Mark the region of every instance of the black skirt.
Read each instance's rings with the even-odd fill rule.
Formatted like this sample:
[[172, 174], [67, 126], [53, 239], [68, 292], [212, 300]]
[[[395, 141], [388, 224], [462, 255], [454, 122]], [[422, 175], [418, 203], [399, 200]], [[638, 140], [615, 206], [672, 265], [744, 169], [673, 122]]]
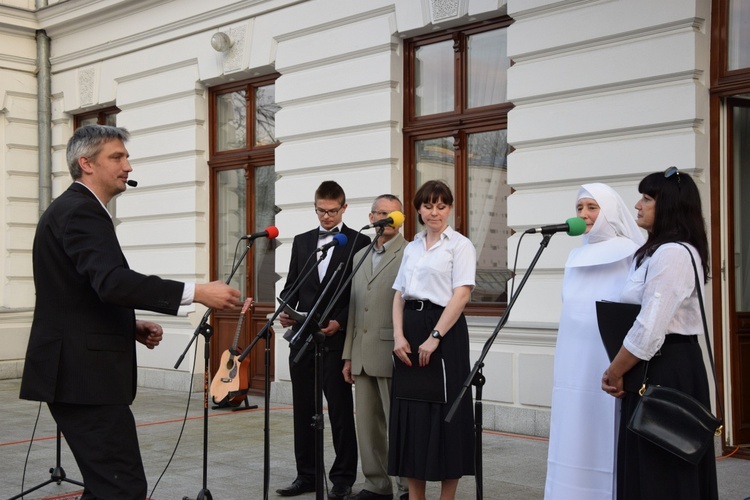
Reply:
[[[701, 461], [694, 466], [633, 433], [626, 428], [640, 397], [637, 393], [627, 393], [622, 403], [617, 456], [617, 499], [622, 500], [665, 500], [669, 499], [690, 500], [712, 500], [718, 497], [715, 456], [713, 443]], [[648, 366], [648, 383], [674, 388], [689, 394], [710, 408], [710, 398], [707, 376], [698, 342], [683, 342], [675, 343], [665, 342], [661, 349], [662, 355], [653, 357]]]
[[[392, 398], [389, 427], [389, 450], [388, 471], [389, 475], [428, 481], [440, 481], [474, 474], [474, 448], [472, 390], [466, 392], [450, 423], [446, 423], [445, 419], [471, 370], [469, 356], [469, 337], [465, 318], [463, 314], [444, 337], [439, 345], [445, 366], [447, 404], [433, 403]], [[404, 334], [413, 352], [426, 340], [442, 313], [442, 307], [420, 311], [404, 309]], [[394, 377], [393, 382], [394, 388], [400, 381]]]

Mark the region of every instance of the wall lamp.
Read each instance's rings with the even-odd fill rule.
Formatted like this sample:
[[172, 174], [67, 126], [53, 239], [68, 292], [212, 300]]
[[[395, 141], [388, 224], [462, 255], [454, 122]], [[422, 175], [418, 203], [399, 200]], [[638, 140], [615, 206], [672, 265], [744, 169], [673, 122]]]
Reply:
[[211, 38], [211, 44], [212, 48], [218, 52], [226, 52], [232, 47], [233, 43], [232, 39], [224, 32], [218, 32], [213, 34]]

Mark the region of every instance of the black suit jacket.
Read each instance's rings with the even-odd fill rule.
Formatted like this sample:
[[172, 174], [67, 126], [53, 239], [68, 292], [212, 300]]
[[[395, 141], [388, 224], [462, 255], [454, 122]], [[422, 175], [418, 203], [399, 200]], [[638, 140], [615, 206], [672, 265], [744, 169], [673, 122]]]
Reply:
[[21, 386], [20, 398], [40, 401], [82, 404], [131, 404], [136, 392], [135, 319], [134, 308], [170, 314], [177, 314], [184, 287], [183, 283], [140, 274], [129, 269], [119, 244], [111, 218], [94, 195], [83, 185], [75, 183], [48, 207], [38, 223], [33, 246], [33, 268], [36, 293], [36, 302]]
[[[331, 285], [316, 312], [320, 314], [327, 308], [336, 291], [338, 283], [341, 278], [345, 281], [352, 271], [352, 258], [357, 251], [370, 243], [370, 238], [344, 225], [340, 231], [347, 237], [347, 246], [335, 246], [322, 283], [317, 271], [313, 271], [296, 293], [289, 297], [286, 296], [294, 286], [298, 278], [304, 275], [317, 260], [315, 256], [310, 257], [319, 246], [319, 228], [295, 236], [292, 248], [289, 270], [285, 286], [281, 293], [281, 298], [286, 299], [291, 307], [304, 312], [310, 311], [333, 274], [340, 263], [344, 262], [345, 266], [335, 277], [335, 282]], [[342, 330], [326, 338], [323, 346], [329, 350], [343, 350], [347, 322], [350, 287], [348, 286], [340, 296], [326, 319], [338, 321]], [[311, 322], [305, 333], [292, 348], [301, 348], [308, 333], [316, 327]], [[295, 325], [295, 331], [302, 325]]]

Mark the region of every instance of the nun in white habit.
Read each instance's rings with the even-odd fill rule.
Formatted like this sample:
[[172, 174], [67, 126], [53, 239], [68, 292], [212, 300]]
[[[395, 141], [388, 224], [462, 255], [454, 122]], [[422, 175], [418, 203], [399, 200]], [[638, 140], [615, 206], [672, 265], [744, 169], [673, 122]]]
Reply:
[[610, 364], [597, 327], [595, 305], [596, 300], [618, 301], [629, 271], [634, 253], [645, 241], [629, 209], [619, 195], [605, 183], [590, 183], [580, 187], [575, 211], [588, 223], [582, 246], [572, 250], [565, 266], [562, 290], [562, 308], [554, 360], [554, 376], [545, 499], [568, 499], [572, 500], [611, 499], [615, 497], [616, 411], [619, 400], [610, 397], [601, 390], [601, 374]]

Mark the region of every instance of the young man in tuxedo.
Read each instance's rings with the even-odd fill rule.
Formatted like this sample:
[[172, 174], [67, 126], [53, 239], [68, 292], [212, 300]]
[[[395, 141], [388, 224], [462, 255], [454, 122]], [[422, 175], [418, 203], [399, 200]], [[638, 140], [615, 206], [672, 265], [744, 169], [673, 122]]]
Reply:
[[[344, 363], [343, 374], [345, 381], [356, 386], [355, 397], [357, 432], [360, 449], [360, 456], [365, 482], [363, 489], [349, 500], [393, 500], [392, 480], [387, 474], [388, 456], [388, 423], [390, 412], [391, 384], [393, 369], [393, 321], [391, 313], [395, 291], [392, 287], [399, 269], [407, 242], [396, 227], [388, 224], [352, 281], [346, 339], [343, 354]], [[369, 217], [371, 223], [385, 219], [394, 211], [403, 212], [403, 206], [395, 195], [383, 194], [374, 200]], [[408, 485], [406, 479], [398, 479], [399, 499], [408, 499]], [[354, 257], [354, 262], [359, 262], [366, 251], [361, 249]]]
[[[298, 363], [294, 361], [310, 333], [320, 325], [325, 338], [321, 347], [320, 376], [324, 394], [327, 401], [335, 454], [329, 477], [333, 485], [329, 493], [331, 499], [347, 498], [357, 475], [357, 449], [351, 386], [344, 381], [340, 373], [343, 367], [342, 352], [346, 335], [349, 295], [348, 288], [339, 297], [327, 317], [318, 322], [310, 322], [308, 327], [290, 347], [289, 361], [293, 396], [294, 442], [297, 476], [290, 486], [277, 490], [278, 495], [295, 496], [315, 490], [315, 431], [312, 426], [315, 409], [315, 378], [314, 347], [307, 348]], [[324, 181], [315, 192], [314, 207], [320, 226], [294, 237], [287, 280], [281, 296], [291, 307], [301, 312], [309, 312], [317, 302], [329, 281], [334, 279], [316, 313], [323, 313], [336, 292], [337, 284], [352, 272], [352, 255], [370, 243], [370, 239], [345, 225], [342, 220], [347, 207], [345, 194], [340, 185], [333, 181]], [[328, 249], [326, 256], [293, 295], [287, 297], [321, 254], [315, 250], [331, 241], [337, 231], [346, 236], [348, 244]], [[300, 326], [283, 312], [279, 317], [281, 324], [297, 332]], [[343, 269], [336, 275], [335, 270], [343, 262]]]
[[46, 209], [37, 226], [32, 253], [36, 301], [20, 391], [21, 399], [46, 402], [53, 417], [68, 443], [84, 478], [83, 500], [103, 499], [143, 500], [147, 493], [147, 483], [139, 448], [134, 418], [130, 406], [135, 396], [137, 383], [136, 340], [152, 349], [160, 343], [163, 333], [161, 325], [135, 319], [135, 308], [176, 315], [180, 306], [198, 302], [215, 309], [225, 309], [239, 304], [240, 292], [219, 281], [205, 284], [184, 283], [141, 274], [130, 269], [123, 254], [106, 204], [115, 196], [125, 191], [131, 168], [125, 143], [130, 136], [125, 129], [107, 126], [88, 125], [77, 129], [67, 146], [67, 162], [74, 183]]

